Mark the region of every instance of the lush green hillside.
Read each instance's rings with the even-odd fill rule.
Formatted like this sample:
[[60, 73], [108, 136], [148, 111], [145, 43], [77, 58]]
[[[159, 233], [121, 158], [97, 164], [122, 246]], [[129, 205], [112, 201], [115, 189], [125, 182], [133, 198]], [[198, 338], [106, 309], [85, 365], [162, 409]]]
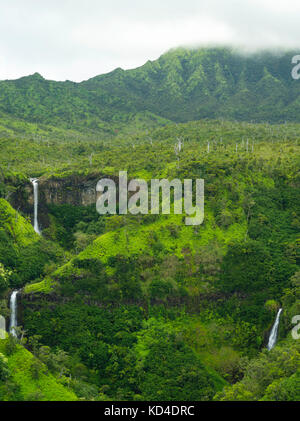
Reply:
[[[13, 289], [19, 288], [18, 340], [11, 336], [0, 344], [0, 399], [7, 400], [198, 400], [299, 400], [299, 342], [291, 337], [292, 318], [300, 312], [299, 280], [300, 210], [299, 96], [300, 85], [290, 77], [291, 53], [246, 56], [226, 49], [188, 50], [169, 51], [157, 61], [127, 72], [120, 70], [79, 83], [46, 81], [38, 74], [15, 81], [0, 82], [0, 265], [0, 313], [9, 319], [8, 299]], [[78, 188], [93, 198], [95, 182], [103, 176], [116, 180], [120, 170], [127, 170], [129, 178], [205, 179], [205, 219], [202, 225], [194, 227], [184, 225], [184, 215], [128, 215], [98, 216], [95, 205], [75, 194]], [[30, 222], [33, 207], [32, 186], [28, 180], [39, 176], [39, 215], [43, 230], [42, 238], [35, 233]], [[271, 352], [266, 350], [267, 339], [279, 307], [283, 308], [277, 345]], [[293, 120], [284, 124], [266, 124], [264, 120], [274, 123]], [[181, 152], [174, 147], [181, 141]]]
[[[199, 227], [185, 227], [181, 216], [115, 216], [100, 218], [92, 206], [84, 214], [80, 206], [58, 204], [49, 206], [50, 224], [43, 236], [60, 243], [71, 256], [66, 264], [55, 264], [43, 275], [27, 284], [22, 295], [23, 324], [29, 338], [37, 338], [36, 353], [48, 345], [53, 351], [58, 347], [70, 356], [70, 372], [76, 377], [78, 363], [84, 375], [79, 374], [77, 395], [87, 399], [145, 399], [156, 400], [189, 399], [203, 400], [218, 399], [294, 399], [300, 395], [290, 389], [289, 383], [297, 385], [298, 343], [289, 338], [292, 327], [291, 318], [299, 312], [298, 280], [299, 266], [299, 125], [277, 126], [229, 123], [217, 121], [203, 121], [177, 125], [171, 125], [141, 134], [134, 148], [108, 147], [105, 154], [95, 152], [93, 164], [89, 168], [82, 163], [83, 171], [97, 171], [116, 176], [119, 170], [128, 169], [130, 177], [159, 178], [205, 178], [205, 222]], [[279, 306], [284, 308], [279, 336], [280, 345], [269, 353], [264, 350], [269, 332]], [[255, 366], [265, 365], [265, 381], [261, 383], [259, 367], [252, 378], [249, 373]], [[281, 362], [280, 346], [290, 368], [283, 372], [279, 371]], [[183, 149], [177, 157], [173, 146], [179, 137], [184, 141]], [[80, 173], [75, 162], [69, 165], [68, 175]], [[282, 389], [287, 384], [286, 392], [275, 393], [275, 386]], [[65, 175], [62, 171], [55, 176], [62, 179]], [[291, 349], [291, 356], [287, 355], [285, 349]]]
[[21, 345], [17, 344], [11, 339], [0, 340], [0, 401], [73, 401], [78, 400], [74, 392], [68, 389], [67, 378], [64, 376], [59, 378], [58, 376], [54, 377], [49, 371], [46, 365], [34, 356]]
[[299, 369], [300, 363], [300, 352], [299, 341], [290, 339], [281, 343], [271, 352], [264, 350], [258, 357], [247, 363], [243, 379], [232, 386], [226, 386], [222, 392], [216, 395], [215, 400], [254, 401], [254, 400], [269, 401], [299, 401], [300, 391], [300, 373]]
[[0, 290], [5, 291], [8, 286], [16, 288], [25, 285], [23, 284], [44, 274], [44, 269], [52, 262], [63, 262], [63, 252], [58, 245], [38, 236], [34, 231], [29, 218], [25, 218], [15, 211], [6, 200], [0, 198], [0, 261], [3, 266], [9, 273], [8, 279], [0, 278]]
[[210, 118], [223, 118], [232, 120], [281, 122], [288, 121], [299, 121], [300, 99], [300, 83], [292, 78], [291, 73], [292, 68], [291, 59], [297, 52], [281, 52], [273, 51], [247, 55], [233, 50], [222, 48], [193, 50], [179, 49], [172, 50], [161, 56], [157, 61], [149, 62], [140, 68], [125, 71], [119, 68], [108, 74], [97, 76], [81, 83], [48, 81], [37, 73], [20, 79], [0, 82], [0, 109], [4, 112], [28, 121], [62, 126], [70, 128], [78, 127], [100, 132], [105, 135], [114, 133], [125, 125], [133, 126], [137, 125], [150, 126], [165, 123], [163, 118], [179, 122]]

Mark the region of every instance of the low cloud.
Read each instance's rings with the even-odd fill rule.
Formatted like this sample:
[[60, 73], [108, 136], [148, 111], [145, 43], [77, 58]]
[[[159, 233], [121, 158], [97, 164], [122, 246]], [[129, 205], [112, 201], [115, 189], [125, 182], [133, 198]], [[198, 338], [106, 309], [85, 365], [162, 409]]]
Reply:
[[180, 45], [197, 46], [212, 44], [228, 44], [250, 49], [273, 47], [298, 48], [300, 38], [300, 26], [298, 21], [300, 13], [300, 4], [293, 0], [286, 0], [280, 3], [267, 0], [203, 0], [168, 0], [136, 1], [113, 0], [109, 2], [101, 0], [59, 0], [12, 0], [1, 5], [0, 26], [0, 79], [11, 79], [38, 72], [48, 79], [80, 81], [96, 75], [110, 71], [117, 67], [127, 69], [142, 65], [149, 59], [156, 59], [167, 50]]

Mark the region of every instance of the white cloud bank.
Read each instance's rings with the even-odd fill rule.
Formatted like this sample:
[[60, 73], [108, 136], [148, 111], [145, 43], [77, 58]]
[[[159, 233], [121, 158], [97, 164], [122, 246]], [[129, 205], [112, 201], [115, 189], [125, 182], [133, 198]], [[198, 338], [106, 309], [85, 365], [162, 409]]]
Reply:
[[251, 49], [271, 47], [298, 48], [300, 53], [300, 2], [295, 0], [150, 0], [10, 0], [9, 2], [2, 0], [0, 16], [0, 79], [11, 79], [38, 72], [48, 79], [80, 81], [96, 75], [110, 71], [117, 67], [127, 69], [142, 65], [149, 59], [156, 59], [167, 50], [180, 45], [197, 46], [212, 44], [228, 44]]

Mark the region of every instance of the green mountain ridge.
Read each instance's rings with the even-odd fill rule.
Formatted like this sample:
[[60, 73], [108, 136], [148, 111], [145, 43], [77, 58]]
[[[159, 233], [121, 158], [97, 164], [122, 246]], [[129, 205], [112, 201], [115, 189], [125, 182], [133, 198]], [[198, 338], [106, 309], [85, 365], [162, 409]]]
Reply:
[[299, 112], [300, 83], [291, 76], [292, 65], [291, 60], [296, 51], [275, 52], [269, 51], [246, 54], [227, 48], [188, 49], [180, 48], [168, 52], [155, 61], [149, 61], [141, 67], [126, 71], [119, 68], [109, 73], [97, 76], [79, 83], [69, 81], [59, 82], [47, 80], [37, 73], [15, 80], [0, 81], [0, 110], [29, 121], [73, 127], [109, 130], [109, 125], [122, 122], [127, 122], [132, 114], [147, 112], [172, 121], [181, 122], [206, 118], [220, 118], [243, 121], [268, 122], [300, 121]]

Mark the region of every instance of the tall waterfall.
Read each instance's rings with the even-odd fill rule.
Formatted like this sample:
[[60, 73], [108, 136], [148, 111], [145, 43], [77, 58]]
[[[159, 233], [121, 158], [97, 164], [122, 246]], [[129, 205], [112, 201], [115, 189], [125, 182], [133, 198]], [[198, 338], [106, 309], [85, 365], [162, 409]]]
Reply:
[[15, 329], [17, 326], [17, 295], [19, 291], [16, 290], [12, 292], [10, 299], [10, 324], [9, 331], [13, 336], [17, 337], [17, 334]]
[[279, 325], [280, 317], [282, 310], [280, 308], [277, 314], [275, 322], [273, 326], [270, 334], [268, 343], [267, 347], [269, 351], [275, 346], [277, 339], [278, 329]]
[[41, 234], [38, 223], [38, 179], [34, 178], [30, 179], [30, 180], [33, 185], [34, 193], [34, 229], [37, 234], [41, 235]]

